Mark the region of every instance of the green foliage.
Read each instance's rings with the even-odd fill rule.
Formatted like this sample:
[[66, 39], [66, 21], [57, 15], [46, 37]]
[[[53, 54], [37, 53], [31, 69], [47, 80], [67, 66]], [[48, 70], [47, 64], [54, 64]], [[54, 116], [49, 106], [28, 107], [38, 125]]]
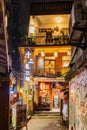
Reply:
[[23, 37], [21, 37], [21, 42], [25, 44], [28, 44], [28, 36], [26, 35]]

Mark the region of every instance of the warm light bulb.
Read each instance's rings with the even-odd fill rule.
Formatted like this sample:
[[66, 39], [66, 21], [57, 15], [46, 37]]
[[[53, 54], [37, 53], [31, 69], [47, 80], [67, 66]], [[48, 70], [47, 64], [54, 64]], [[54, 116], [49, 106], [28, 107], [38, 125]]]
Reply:
[[54, 52], [54, 57], [57, 57], [58, 56], [58, 52]]
[[24, 90], [20, 89], [20, 93], [23, 93], [23, 91]]
[[56, 19], [59, 24], [62, 20], [61, 18], [60, 18], [58, 18]]
[[69, 51], [68, 50], [67, 55], [71, 55], [71, 51]]
[[41, 55], [42, 56], [43, 56], [44, 58], [45, 54], [42, 50]]

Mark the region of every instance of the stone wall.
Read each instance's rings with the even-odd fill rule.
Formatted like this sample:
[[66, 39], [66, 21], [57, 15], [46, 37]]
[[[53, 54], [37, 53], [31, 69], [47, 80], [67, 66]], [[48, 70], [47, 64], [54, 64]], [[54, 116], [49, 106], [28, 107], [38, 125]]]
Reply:
[[87, 130], [87, 69], [86, 69], [82, 71], [76, 76], [71, 80], [69, 86], [70, 84], [70, 91], [69, 95], [70, 93], [69, 103], [70, 107], [69, 105], [69, 130]]

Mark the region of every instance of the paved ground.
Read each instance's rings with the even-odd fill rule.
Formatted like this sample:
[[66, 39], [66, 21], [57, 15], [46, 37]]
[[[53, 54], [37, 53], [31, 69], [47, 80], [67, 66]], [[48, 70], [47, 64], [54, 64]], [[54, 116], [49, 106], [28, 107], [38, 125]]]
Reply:
[[29, 127], [27, 129], [25, 128], [22, 130], [69, 130], [61, 123], [63, 122], [59, 119], [61, 118], [57, 119], [57, 117], [55, 118], [56, 117], [52, 118], [44, 118], [36, 117], [38, 118], [34, 117], [36, 118], [33, 117], [29, 122], [27, 126]]

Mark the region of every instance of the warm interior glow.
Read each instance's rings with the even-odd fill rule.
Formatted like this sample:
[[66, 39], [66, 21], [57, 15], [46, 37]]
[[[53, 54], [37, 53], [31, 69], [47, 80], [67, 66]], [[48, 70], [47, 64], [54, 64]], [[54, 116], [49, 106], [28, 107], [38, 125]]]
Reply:
[[34, 34], [35, 30], [35, 27], [34, 26], [30, 26], [29, 28], [29, 32], [30, 34]]
[[39, 54], [40, 52], [44, 52], [45, 54], [48, 53], [55, 53], [53, 52], [62, 53], [67, 53], [69, 49], [70, 51], [71, 49], [71, 47], [69, 46], [62, 46], [58, 47], [51, 47], [53, 48], [49, 47], [44, 47], [44, 51], [43, 48], [37, 48], [39, 47], [33, 48], [34, 50], [34, 56]]

